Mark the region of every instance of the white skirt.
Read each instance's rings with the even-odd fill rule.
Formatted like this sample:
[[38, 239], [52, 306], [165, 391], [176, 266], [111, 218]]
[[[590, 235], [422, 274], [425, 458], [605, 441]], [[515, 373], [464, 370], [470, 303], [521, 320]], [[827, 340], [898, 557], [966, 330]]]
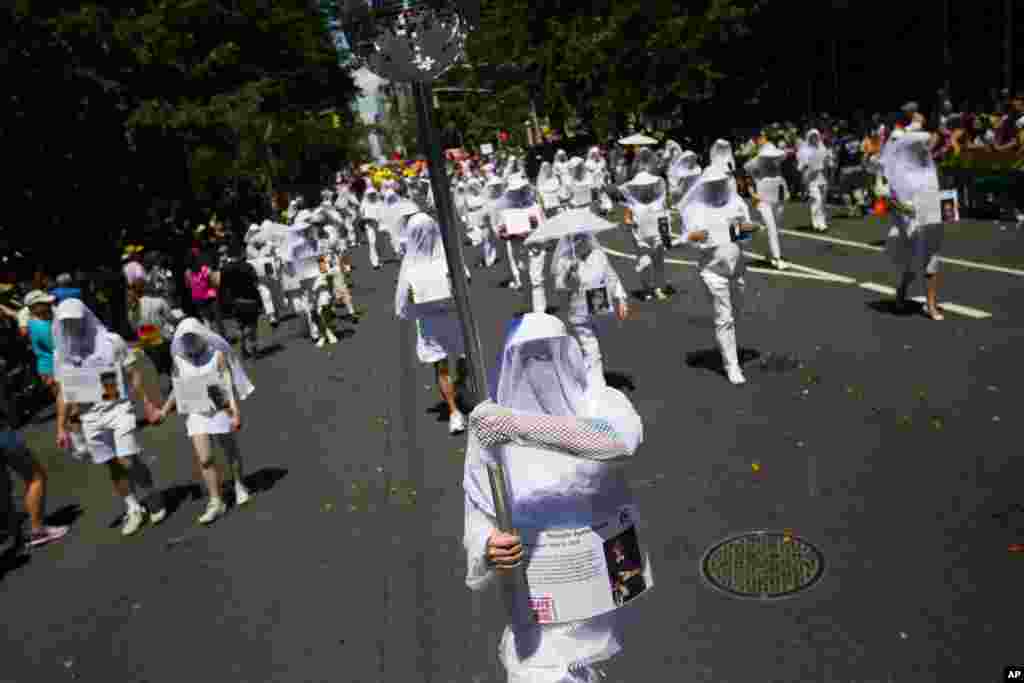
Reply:
[[461, 356], [465, 354], [461, 325], [456, 313], [440, 313], [423, 316], [417, 320], [417, 352], [420, 362], [427, 364], [433, 364], [452, 356]]
[[201, 434], [225, 434], [231, 432], [231, 419], [227, 412], [222, 410], [209, 415], [198, 413], [188, 414], [186, 422], [187, 435], [190, 437]]

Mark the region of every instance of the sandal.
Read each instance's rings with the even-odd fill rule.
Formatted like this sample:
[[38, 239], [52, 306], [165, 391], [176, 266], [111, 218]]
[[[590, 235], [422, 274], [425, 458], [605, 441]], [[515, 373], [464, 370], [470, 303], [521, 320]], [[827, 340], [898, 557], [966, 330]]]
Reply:
[[926, 315], [934, 321], [942, 321], [945, 319], [943, 315], [937, 307], [935, 311], [926, 311]]

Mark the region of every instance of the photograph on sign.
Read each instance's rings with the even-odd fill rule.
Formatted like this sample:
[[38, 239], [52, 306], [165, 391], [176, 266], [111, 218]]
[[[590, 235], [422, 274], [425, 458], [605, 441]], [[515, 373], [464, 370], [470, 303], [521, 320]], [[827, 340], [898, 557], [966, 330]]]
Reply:
[[530, 600], [536, 623], [560, 623], [591, 618], [617, 609], [653, 587], [653, 579], [636, 531], [637, 514], [634, 506], [623, 506], [617, 516], [593, 526], [539, 531], [526, 527], [519, 531], [526, 551], [526, 579]]
[[947, 190], [941, 192], [940, 200], [943, 223], [960, 222], [958, 194], [957, 190]]
[[603, 286], [586, 290], [586, 299], [590, 315], [604, 315], [612, 312], [611, 299], [608, 292], [607, 287]]

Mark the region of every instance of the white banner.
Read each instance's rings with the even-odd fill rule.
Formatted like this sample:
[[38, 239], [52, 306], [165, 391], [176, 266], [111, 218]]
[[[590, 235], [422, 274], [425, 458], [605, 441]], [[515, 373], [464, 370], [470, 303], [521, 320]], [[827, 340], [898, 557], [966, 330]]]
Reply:
[[185, 377], [176, 377], [172, 378], [173, 389], [178, 412], [183, 414], [202, 413], [207, 413], [214, 410], [223, 410], [228, 408], [232, 392], [230, 384], [225, 382], [219, 372], [213, 371], [204, 374]]
[[529, 589], [529, 600], [537, 624], [560, 623], [591, 618], [617, 609], [653, 587], [653, 578], [636, 530], [637, 514], [635, 506], [622, 506], [616, 517], [590, 527], [574, 528], [543, 531], [525, 528], [519, 530], [526, 554], [526, 576]]
[[123, 382], [123, 375], [118, 365], [100, 368], [73, 368], [65, 367], [59, 378], [65, 402], [72, 403], [94, 403], [104, 401], [117, 401], [127, 397]]
[[488, 155], [493, 154], [494, 149], [492, 144], [482, 144], [480, 148], [481, 154]]
[[502, 212], [502, 220], [504, 221], [507, 235], [514, 236], [519, 236], [528, 234], [539, 225], [536, 213], [530, 209], [507, 209]]

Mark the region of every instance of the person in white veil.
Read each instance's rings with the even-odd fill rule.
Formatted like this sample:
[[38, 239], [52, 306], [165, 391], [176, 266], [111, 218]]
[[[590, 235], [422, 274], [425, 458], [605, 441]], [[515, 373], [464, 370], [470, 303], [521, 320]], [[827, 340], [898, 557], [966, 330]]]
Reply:
[[606, 214], [614, 207], [607, 194], [603, 189], [610, 181], [606, 162], [598, 146], [593, 146], [589, 150], [584, 164], [589, 182], [592, 189], [592, 195], [596, 195], [601, 214]]
[[673, 157], [668, 167], [667, 176], [670, 195], [670, 202], [674, 204], [678, 203], [698, 180], [702, 171], [698, 163], [697, 154], [692, 151], [680, 151], [678, 155]]
[[[400, 253], [401, 247], [397, 240], [397, 235], [392, 230], [387, 219], [387, 207], [380, 194], [372, 185], [368, 184], [360, 208], [361, 223], [369, 245], [371, 265], [375, 270], [379, 270], [380, 266], [379, 253], [376, 246], [378, 231], [382, 229], [389, 234], [391, 240], [392, 248]], [[394, 196], [393, 192], [386, 196], [390, 197]]]
[[469, 225], [469, 234], [471, 242], [474, 246], [480, 249], [480, 258], [476, 265], [491, 268], [497, 260], [497, 250], [493, 241], [490, 237], [490, 219], [489, 202], [482, 179], [473, 177], [468, 181], [467, 186], [466, 206]]
[[742, 251], [736, 241], [744, 233], [755, 232], [758, 228], [752, 225], [748, 206], [735, 190], [728, 174], [720, 167], [712, 166], [704, 171], [700, 181], [687, 193], [679, 207], [683, 217], [684, 241], [702, 250], [699, 265], [701, 279], [704, 284], [713, 308], [716, 340], [728, 378], [735, 386], [746, 382], [741, 370], [736, 340], [736, 318], [741, 311], [745, 284], [744, 278], [746, 266]]
[[[519, 536], [499, 532], [486, 466], [502, 458], [510, 492], [509, 508], [514, 528], [550, 530], [593, 527], [621, 515], [635, 501], [624, 469], [643, 441], [643, 422], [626, 395], [603, 384], [589, 384], [580, 348], [560, 320], [547, 314], [531, 313], [512, 323], [491, 380], [491, 399], [473, 410], [464, 473], [465, 509], [464, 545], [467, 553], [467, 586], [474, 591], [486, 590], [504, 572], [531, 562]], [[510, 683], [596, 683], [602, 675], [598, 665], [622, 652], [624, 637], [637, 613], [631, 604], [584, 619], [559, 623], [537, 623], [520, 602], [504, 631], [498, 651]], [[649, 557], [641, 548], [642, 562], [649, 575]]]
[[570, 331], [579, 343], [582, 350], [589, 383], [597, 385], [605, 382], [603, 357], [600, 340], [607, 330], [611, 317], [616, 315], [621, 322], [628, 317], [627, 293], [606, 254], [592, 234], [577, 234], [558, 241], [552, 264], [551, 271], [557, 289], [565, 292], [567, 316]]
[[931, 136], [927, 131], [895, 131], [881, 152], [881, 164], [889, 184], [893, 223], [887, 242], [887, 253], [901, 271], [897, 295], [898, 302], [903, 306], [909, 306], [908, 291], [919, 273], [923, 273], [926, 281], [926, 314], [934, 320], [941, 321], [944, 317], [937, 304], [937, 292], [939, 281], [939, 251], [943, 236], [942, 225], [923, 225], [916, 212], [915, 202], [923, 193], [936, 192], [940, 189], [937, 170], [929, 149]]
[[[76, 454], [87, 455], [92, 463], [107, 465], [116, 496], [123, 498], [126, 510], [122, 531], [124, 537], [137, 533], [147, 518], [155, 525], [166, 518], [166, 510], [162, 496], [156, 490], [151, 469], [141, 460], [142, 449], [137, 439], [137, 419], [133, 401], [133, 393], [142, 399], [146, 421], [154, 424], [160, 420], [159, 411], [145, 389], [137, 352], [130, 349], [120, 336], [107, 330], [93, 312], [78, 299], [69, 298], [58, 304], [53, 321], [55, 380], [57, 384], [57, 447], [61, 450], [70, 448], [73, 432], [82, 434], [76, 437]], [[98, 400], [73, 401], [84, 384], [102, 389]]]
[[645, 300], [653, 296], [659, 300], [667, 300], [665, 268], [665, 241], [671, 239], [669, 216], [667, 212], [667, 183], [647, 170], [654, 162], [654, 154], [645, 149], [638, 156], [637, 165], [640, 170], [629, 182], [619, 187], [626, 206], [625, 224], [633, 226], [633, 235], [637, 251], [637, 268], [645, 273]]
[[786, 270], [788, 265], [782, 260], [778, 232], [782, 226], [786, 199], [789, 194], [788, 187], [782, 173], [782, 164], [787, 154], [769, 142], [762, 146], [757, 155], [746, 164], [745, 168], [755, 182], [754, 204], [760, 212], [768, 233], [772, 266], [779, 270]]
[[815, 230], [823, 232], [828, 229], [826, 210], [825, 206], [828, 188], [827, 175], [832, 163], [832, 154], [826, 147], [818, 130], [812, 129], [807, 134], [797, 153], [797, 165], [803, 181], [810, 197], [810, 209], [812, 225]]
[[439, 227], [436, 221], [424, 212], [407, 214], [406, 248], [400, 269], [395, 298], [396, 317], [417, 321], [417, 352], [420, 362], [433, 365], [439, 390], [450, 411], [449, 430], [452, 435], [465, 431], [465, 417], [458, 407], [455, 381], [450, 370], [450, 358], [458, 358], [459, 376], [465, 376], [463, 331], [453, 301], [447, 260]]
[[273, 328], [278, 327], [277, 310], [275, 302], [278, 286], [276, 275], [279, 269], [274, 248], [269, 242], [267, 232], [257, 224], [252, 224], [245, 237], [246, 251], [246, 257], [256, 270], [258, 278], [257, 286], [261, 299], [264, 312]]
[[547, 218], [551, 218], [562, 211], [562, 184], [551, 163], [546, 161], [541, 164], [537, 179], [537, 189]]
[[496, 206], [498, 217], [498, 233], [505, 242], [513, 282], [516, 289], [521, 289], [520, 271], [522, 266], [522, 255], [526, 252], [528, 273], [530, 286], [527, 304], [535, 312], [544, 312], [547, 306], [546, 283], [546, 261], [549, 253], [543, 244], [525, 246], [524, 241], [529, 234], [511, 235], [507, 232], [507, 211], [528, 210], [531, 223], [531, 232], [541, 226], [545, 220], [544, 212], [537, 200], [535, 192], [524, 176], [516, 174], [510, 177], [505, 194]]
[[569, 157], [564, 149], [558, 149], [554, 157], [553, 168], [554, 173], [558, 176], [563, 185], [567, 184], [568, 178], [567, 170], [568, 172]]
[[[205, 411], [187, 413], [186, 432], [192, 443], [196, 460], [209, 496], [207, 507], [197, 522], [204, 525], [211, 523], [225, 514], [228, 507], [222, 499], [222, 474], [218, 469], [212, 455], [211, 440], [215, 440], [223, 450], [233, 474], [236, 506], [245, 505], [250, 499], [250, 493], [243, 481], [244, 473], [242, 457], [236, 435], [241, 430], [242, 420], [239, 403], [251, 395], [254, 388], [245, 371], [243, 364], [225, 340], [194, 318], [187, 318], [177, 327], [171, 347], [175, 379], [182, 382], [202, 377], [217, 376], [219, 384], [209, 397], [212, 407]], [[176, 394], [172, 392], [160, 411], [161, 421], [178, 406]]]
[[[485, 245], [484, 250], [485, 258], [489, 249], [493, 249], [495, 261], [498, 256], [498, 244], [499, 236], [497, 230], [502, 221], [501, 211], [500, 207], [507, 188], [507, 182], [501, 177], [493, 174], [488, 180], [485, 187], [486, 197], [486, 208], [484, 234]], [[518, 267], [510, 263], [513, 279], [509, 284], [511, 288], [519, 290], [522, 286]], [[491, 246], [485, 246], [489, 242]]]
[[579, 157], [573, 157], [566, 166], [566, 177], [564, 181], [569, 199], [569, 208], [575, 209], [589, 207], [593, 201], [593, 187], [583, 159]]
[[709, 151], [709, 168], [716, 168], [730, 176], [730, 183], [734, 192], [738, 193], [738, 184], [735, 176], [736, 168], [736, 164], [731, 143], [723, 139], [718, 139], [712, 145]]

